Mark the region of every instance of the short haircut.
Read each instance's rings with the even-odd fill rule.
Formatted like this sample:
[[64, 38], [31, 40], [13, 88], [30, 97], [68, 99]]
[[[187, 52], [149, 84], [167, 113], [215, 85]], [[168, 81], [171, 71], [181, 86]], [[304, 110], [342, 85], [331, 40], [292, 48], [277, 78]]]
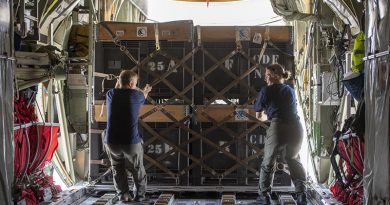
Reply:
[[129, 84], [132, 80], [136, 80], [138, 78], [138, 74], [133, 71], [129, 70], [124, 70], [120, 73], [119, 77], [119, 81], [122, 86], [125, 85]]
[[278, 64], [273, 64], [266, 67], [266, 69], [270, 71], [272, 72], [270, 73], [274, 73], [272, 74], [278, 75], [283, 78], [286, 79], [290, 78], [291, 75], [289, 71], [286, 71], [284, 67], [282, 65]]

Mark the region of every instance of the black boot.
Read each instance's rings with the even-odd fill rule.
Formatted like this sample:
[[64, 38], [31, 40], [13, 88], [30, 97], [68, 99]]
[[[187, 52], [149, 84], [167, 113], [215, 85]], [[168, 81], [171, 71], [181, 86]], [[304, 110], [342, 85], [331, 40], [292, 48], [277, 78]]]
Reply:
[[297, 193], [297, 205], [306, 205], [307, 203], [307, 197], [305, 192], [299, 192], [301, 193]]
[[134, 201], [138, 202], [142, 202], [147, 201], [147, 198], [143, 195], [137, 195], [136, 197], [135, 195]]
[[128, 192], [124, 192], [126, 193], [119, 194], [118, 197], [120, 201], [123, 201], [128, 202], [132, 200], [132, 197], [130, 193]]
[[269, 193], [263, 193], [259, 195], [256, 201], [258, 203], [256, 204], [264, 205], [268, 205], [272, 204], [270, 202], [270, 197]]

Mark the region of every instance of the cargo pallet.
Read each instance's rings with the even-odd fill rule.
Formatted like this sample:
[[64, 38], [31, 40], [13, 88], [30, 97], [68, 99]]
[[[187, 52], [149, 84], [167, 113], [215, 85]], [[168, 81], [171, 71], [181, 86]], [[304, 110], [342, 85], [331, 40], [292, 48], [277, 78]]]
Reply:
[[[230, 186], [234, 187], [247, 186], [257, 186], [266, 125], [256, 119], [252, 106], [258, 92], [265, 84], [263, 78], [265, 66], [271, 63], [278, 62], [294, 73], [292, 52], [291, 27], [284, 26], [272, 27], [194, 27], [190, 20], [156, 24], [120, 23], [104, 22], [98, 26], [98, 40], [96, 44], [95, 75], [94, 129], [94, 136], [91, 148], [91, 161], [95, 162], [91, 167], [91, 180], [97, 178], [109, 167], [100, 163], [103, 158], [101, 134], [105, 127], [106, 118], [105, 114], [104, 95], [107, 90], [114, 87], [115, 83], [113, 76], [117, 76], [122, 69], [129, 69], [137, 72], [140, 77], [140, 88], [147, 83], [152, 85], [153, 89], [140, 113], [140, 125], [144, 137], [145, 163], [149, 184], [159, 186], [169, 185], [182, 186]], [[257, 39], [257, 44], [250, 41], [256, 36], [262, 38], [261, 42]], [[111, 181], [108, 176], [102, 181]], [[143, 35], [138, 34], [142, 31]]]

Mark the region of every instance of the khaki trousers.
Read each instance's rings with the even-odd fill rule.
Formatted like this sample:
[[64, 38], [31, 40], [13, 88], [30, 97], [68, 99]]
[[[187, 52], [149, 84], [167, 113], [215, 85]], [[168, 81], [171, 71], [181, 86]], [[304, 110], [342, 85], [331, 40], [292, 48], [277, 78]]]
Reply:
[[[118, 194], [123, 194], [129, 192], [129, 188], [128, 183], [127, 174], [126, 170], [128, 169], [133, 176], [134, 182], [134, 186], [133, 190], [134, 196], [145, 196], [147, 180], [146, 182], [146, 174], [145, 169], [143, 163], [143, 147], [141, 143], [136, 144], [119, 145], [113, 144], [105, 144], [108, 156], [110, 160], [112, 168], [114, 181], [114, 185]], [[125, 165], [127, 160], [129, 166], [127, 169]]]

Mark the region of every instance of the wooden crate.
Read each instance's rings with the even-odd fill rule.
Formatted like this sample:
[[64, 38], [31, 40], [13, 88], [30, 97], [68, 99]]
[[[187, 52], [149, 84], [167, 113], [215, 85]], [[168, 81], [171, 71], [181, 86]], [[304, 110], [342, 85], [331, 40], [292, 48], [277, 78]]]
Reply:
[[[103, 22], [114, 34], [118, 36], [120, 40], [155, 40], [155, 23], [133, 23], [111, 22]], [[177, 21], [161, 23], [158, 23], [159, 36], [159, 40], [176, 41], [188, 42], [192, 42], [193, 36], [193, 21]], [[98, 41], [112, 41], [112, 38], [108, 31], [103, 27], [101, 22], [98, 27], [99, 34], [98, 35]], [[142, 31], [147, 31], [143, 34]]]
[[[215, 120], [215, 121], [220, 122], [227, 118], [229, 115], [231, 118], [228, 122], [243, 122], [252, 121], [252, 120], [243, 116], [236, 116], [234, 111], [237, 109], [232, 106], [228, 105], [212, 105], [207, 107], [203, 106], [198, 106], [199, 109], [196, 113], [196, 120], [199, 122], [211, 122], [211, 120], [207, 117], [202, 114], [202, 109], [209, 116]], [[238, 109], [246, 112], [255, 118], [256, 115], [254, 109], [249, 106], [243, 110], [244, 109]]]
[[[264, 40], [265, 31], [269, 27], [269, 34], [271, 42], [287, 42], [291, 40], [291, 36], [290, 32], [291, 28], [287, 26], [268, 26], [270, 27], [262, 26], [244, 26], [240, 27], [228, 26], [200, 26], [201, 36], [201, 42], [236, 42], [236, 33], [237, 29], [244, 28], [249, 29], [250, 33], [250, 41], [252, 41], [255, 33], [261, 33]], [[197, 33], [197, 27], [195, 31]]]
[[[163, 108], [171, 115], [177, 120], [179, 121], [185, 117], [187, 112], [187, 106], [185, 105], [167, 105]], [[172, 120], [168, 118], [165, 114], [160, 111], [157, 111], [143, 119], [144, 122], [172, 122]], [[94, 105], [94, 109], [95, 121], [98, 122], [107, 122], [106, 110], [106, 106], [100, 105]], [[153, 105], [144, 105], [143, 107], [142, 105], [140, 112], [140, 116], [141, 116], [155, 108]]]

